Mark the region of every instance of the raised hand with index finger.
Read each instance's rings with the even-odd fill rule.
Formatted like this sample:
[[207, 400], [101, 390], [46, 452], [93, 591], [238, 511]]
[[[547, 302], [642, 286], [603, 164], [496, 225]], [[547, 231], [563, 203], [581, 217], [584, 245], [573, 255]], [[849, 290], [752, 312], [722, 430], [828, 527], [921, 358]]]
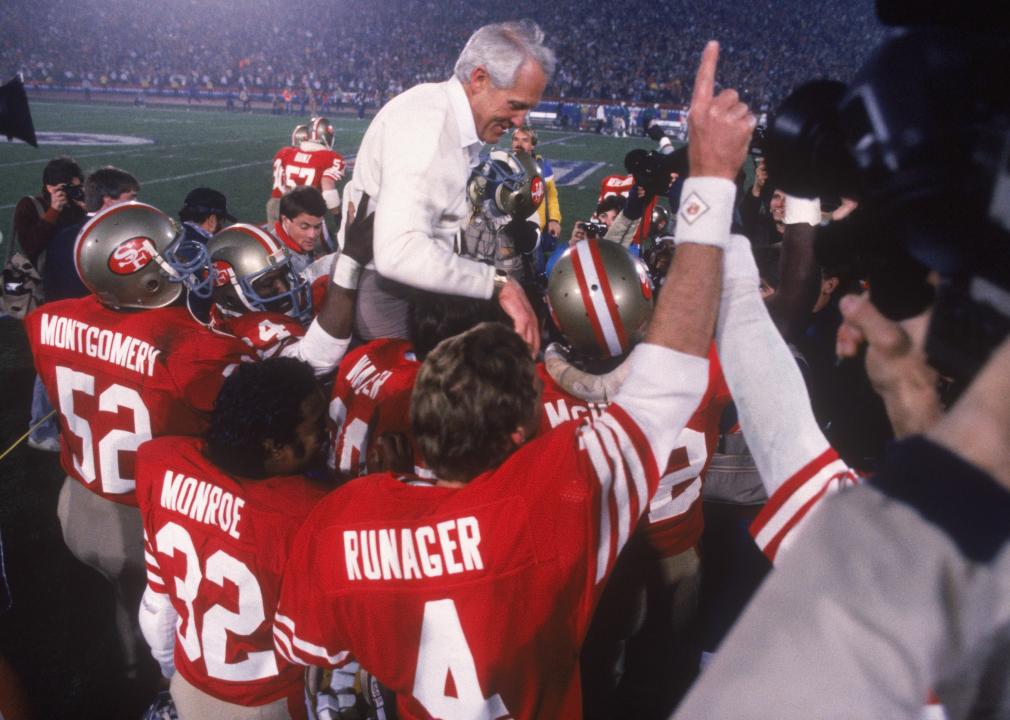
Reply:
[[709, 41], [704, 49], [696, 77], [688, 119], [689, 141], [689, 156], [691, 175], [697, 177], [721, 177], [731, 180], [735, 179], [747, 155], [751, 135], [757, 121], [746, 104], [741, 102], [736, 90], [726, 89], [714, 94], [715, 76], [719, 53], [718, 41]]

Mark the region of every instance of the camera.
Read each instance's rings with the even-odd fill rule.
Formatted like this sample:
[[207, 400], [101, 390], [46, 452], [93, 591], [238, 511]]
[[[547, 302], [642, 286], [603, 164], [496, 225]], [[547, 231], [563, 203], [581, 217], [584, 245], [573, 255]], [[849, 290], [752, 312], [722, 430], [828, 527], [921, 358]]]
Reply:
[[[816, 247], [819, 261], [844, 261], [869, 280], [873, 302], [889, 317], [901, 320], [934, 305], [926, 349], [931, 362], [941, 373], [967, 381], [1010, 330], [1010, 80], [1002, 70], [1010, 59], [1010, 44], [1005, 33], [946, 27], [921, 27], [895, 35], [878, 47], [850, 85], [822, 79], [799, 87], [777, 109], [762, 142], [768, 172], [785, 192], [802, 197], [852, 197], [861, 205], [850, 217], [819, 232]], [[937, 290], [926, 280], [932, 271], [941, 278]]]
[[639, 148], [630, 151], [626, 154], [624, 162], [626, 170], [635, 177], [635, 182], [651, 195], [663, 195], [669, 190], [671, 183], [671, 174], [676, 173], [683, 176], [689, 174], [688, 150], [686, 145], [669, 154], [664, 154], [655, 150], [649, 151]]
[[591, 221], [581, 221], [577, 223], [577, 228], [584, 231], [588, 239], [597, 239], [602, 237], [606, 234], [608, 230], [607, 226], [602, 223], [590, 220]]
[[58, 187], [63, 191], [69, 201], [84, 202], [85, 195], [83, 185], [74, 185], [66, 183]]
[[749, 147], [749, 154], [756, 160], [762, 158], [764, 155], [765, 140], [767, 129], [765, 125], [759, 124], [754, 128]]

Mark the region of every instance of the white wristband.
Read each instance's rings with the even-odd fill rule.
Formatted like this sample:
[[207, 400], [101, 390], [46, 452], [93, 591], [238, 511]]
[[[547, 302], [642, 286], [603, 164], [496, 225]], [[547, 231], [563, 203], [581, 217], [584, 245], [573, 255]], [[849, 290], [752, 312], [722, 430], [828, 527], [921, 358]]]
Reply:
[[339, 191], [336, 189], [322, 191], [322, 195], [327, 207], [330, 211], [339, 210], [341, 203], [341, 199]]
[[810, 199], [795, 197], [787, 194], [785, 197], [784, 224], [808, 224], [815, 227], [821, 224], [821, 209], [819, 197]]
[[331, 277], [331, 282], [345, 289], [353, 290], [357, 288], [360, 275], [363, 267], [355, 260], [345, 253], [341, 253], [338, 257], [334, 266]]
[[678, 245], [688, 242], [720, 247], [725, 247], [729, 237], [736, 190], [734, 182], [724, 178], [706, 177], [694, 177], [686, 179], [682, 190], [680, 207], [678, 215], [675, 240]]
[[664, 135], [658, 142], [658, 149], [660, 154], [667, 155], [674, 153], [674, 148], [672, 142], [668, 137]]

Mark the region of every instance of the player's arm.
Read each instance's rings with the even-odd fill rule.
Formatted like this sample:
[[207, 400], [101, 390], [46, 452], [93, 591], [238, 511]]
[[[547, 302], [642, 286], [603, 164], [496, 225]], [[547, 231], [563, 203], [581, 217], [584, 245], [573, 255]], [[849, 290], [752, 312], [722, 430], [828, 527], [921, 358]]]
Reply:
[[787, 544], [807, 515], [824, 497], [856, 481], [855, 477], [832, 449], [816, 423], [805, 384], [791, 352], [777, 329], [759, 292], [759, 280], [749, 241], [742, 236], [733, 235], [726, 249], [722, 293], [716, 330], [716, 340], [725, 378], [736, 404], [742, 429], [769, 498], [768, 503], [751, 528], [758, 546], [773, 560], [783, 545]]
[[328, 209], [333, 216], [339, 220], [342, 216], [341, 195], [336, 185], [343, 179], [345, 172], [345, 163], [343, 157], [334, 152], [331, 164], [323, 170], [320, 185], [322, 195]]
[[159, 567], [154, 549], [148, 538], [145, 527], [144, 537], [145, 555], [147, 570], [147, 586], [142, 598], [139, 610], [139, 626], [155, 660], [159, 664], [163, 677], [171, 678], [175, 671], [174, 662], [175, 632], [178, 616], [172, 604]]
[[[718, 308], [723, 245], [728, 241], [735, 189], [733, 181], [746, 155], [755, 120], [734, 90], [713, 93], [719, 46], [711, 41], [705, 48], [698, 71], [689, 119], [691, 165], [698, 175], [686, 186], [681, 212], [688, 220], [678, 223], [678, 248], [644, 341], [630, 354], [628, 376], [607, 414], [581, 430], [581, 441], [602, 487], [611, 486], [619, 498], [618, 528], [629, 528], [628, 507], [636, 507], [639, 515], [643, 512], [682, 430], [696, 409], [708, 385], [708, 354]], [[597, 579], [606, 565], [599, 562]]]
[[368, 193], [362, 195], [360, 211], [356, 213], [353, 203], [348, 205], [349, 223], [346, 232], [343, 250], [337, 258], [321, 309], [304, 336], [299, 342], [290, 344], [283, 349], [282, 355], [295, 357], [309, 364], [318, 376], [328, 375], [334, 371], [350, 344], [358, 280], [361, 270], [372, 258], [372, 228], [375, 214], [367, 214]]
[[281, 590], [274, 622], [274, 636], [275, 648], [282, 657], [295, 664], [328, 668], [341, 667], [354, 660], [352, 656], [345, 650], [334, 605], [325, 591], [326, 580], [335, 573], [335, 568], [343, 567], [341, 532], [328, 524], [326, 509], [329, 503], [324, 499], [309, 516], [296, 535], [283, 573]]

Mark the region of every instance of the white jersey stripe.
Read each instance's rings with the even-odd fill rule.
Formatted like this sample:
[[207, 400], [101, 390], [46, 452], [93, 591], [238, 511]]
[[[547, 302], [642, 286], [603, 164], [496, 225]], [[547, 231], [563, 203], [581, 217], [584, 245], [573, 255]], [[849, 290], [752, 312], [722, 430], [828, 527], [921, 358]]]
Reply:
[[795, 517], [810, 500], [823, 491], [827, 482], [837, 475], [844, 474], [847, 478], [851, 477], [848, 466], [840, 460], [836, 460], [827, 465], [796, 489], [768, 521], [754, 539], [759, 548], [764, 548], [790, 524], [795, 521]]
[[618, 331], [603, 294], [602, 286], [597, 267], [594, 262], [589, 243], [582, 242], [574, 244], [585, 278], [586, 284], [590, 289], [589, 297], [609, 350], [613, 356], [619, 355], [623, 352]]
[[282, 657], [287, 661], [294, 664], [300, 664], [295, 657], [289, 640], [282, 630], [274, 624], [273, 633], [275, 648]]
[[613, 468], [613, 480], [612, 484], [616, 507], [616, 516], [617, 532], [616, 545], [618, 553], [626, 543], [632, 527], [631, 518], [629, 479], [626, 466], [612, 428], [601, 423], [597, 425], [597, 432]]
[[592, 464], [601, 487], [600, 500], [597, 556], [595, 582], [599, 583], [606, 575], [609, 564], [611, 548], [611, 528], [609, 503], [611, 482], [611, 470], [600, 444], [600, 440], [593, 425], [587, 425], [580, 432], [584, 447]]
[[[636, 495], [638, 502], [638, 512], [640, 516], [644, 512], [649, 498], [645, 468], [632, 440], [625, 429], [613, 415], [606, 414], [597, 421], [602, 423], [609, 427], [615, 434], [623, 451], [624, 461], [629, 469], [631, 478], [634, 483]], [[638, 516], [632, 519], [632, 525], [637, 524]]]
[[283, 632], [288, 631], [293, 649], [310, 656], [323, 660], [331, 666], [336, 665], [344, 661], [349, 654], [344, 650], [332, 655], [325, 648], [311, 643], [298, 637], [295, 630], [294, 622], [289, 618], [278, 613], [275, 616], [276, 627]]

